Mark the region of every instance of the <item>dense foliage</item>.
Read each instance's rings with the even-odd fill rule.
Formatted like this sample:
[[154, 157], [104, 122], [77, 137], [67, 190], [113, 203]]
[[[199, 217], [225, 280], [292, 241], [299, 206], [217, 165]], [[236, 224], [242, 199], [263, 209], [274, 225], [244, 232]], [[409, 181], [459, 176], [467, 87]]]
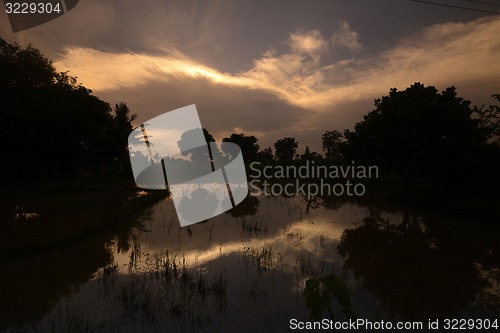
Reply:
[[394, 88], [390, 90], [389, 95], [375, 101], [375, 109], [363, 117], [363, 121], [357, 123], [353, 131], [346, 130], [344, 134], [345, 138], [343, 153], [348, 160], [356, 160], [363, 163], [377, 164], [387, 171], [391, 171], [401, 175], [406, 182], [416, 179], [429, 179], [437, 184], [448, 185], [459, 183], [475, 183], [498, 178], [499, 156], [498, 146], [487, 143], [495, 131], [494, 126], [495, 113], [487, 114], [481, 119], [475, 109], [470, 107], [470, 102], [458, 97], [454, 87], [450, 87], [440, 93], [432, 86], [416, 83], [402, 92]]
[[1, 114], [4, 121], [4, 137], [7, 141], [4, 147], [4, 156], [1, 167], [4, 172], [23, 178], [35, 172], [44, 174], [48, 177], [73, 177], [82, 163], [87, 169], [97, 169], [97, 164], [106, 169], [113, 164], [120, 164], [127, 146], [127, 136], [131, 128], [129, 111], [124, 103], [117, 105], [113, 116], [109, 104], [94, 96], [91, 91], [77, 82], [76, 78], [62, 72], [57, 72], [51, 61], [46, 58], [36, 49], [30, 46], [23, 48], [0, 39], [0, 97], [2, 101]]

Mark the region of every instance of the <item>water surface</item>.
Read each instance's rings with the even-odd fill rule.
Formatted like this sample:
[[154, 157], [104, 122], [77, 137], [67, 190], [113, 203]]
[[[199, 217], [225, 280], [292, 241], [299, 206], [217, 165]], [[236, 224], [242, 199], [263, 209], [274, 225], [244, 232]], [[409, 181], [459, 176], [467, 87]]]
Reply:
[[[10, 268], [17, 274], [9, 283], [14, 284], [12, 299], [5, 303], [15, 309], [17, 316], [5, 310], [8, 319], [4, 324], [6, 331], [107, 332], [167, 331], [172, 332], [281, 332], [289, 330], [289, 319], [310, 320], [311, 309], [304, 296], [305, 280], [335, 275], [351, 290], [351, 308], [358, 318], [373, 320], [405, 320], [424, 321], [437, 318], [495, 318], [500, 314], [499, 259], [498, 228], [484, 223], [434, 213], [409, 211], [402, 208], [378, 203], [346, 201], [338, 198], [318, 198], [308, 201], [301, 197], [250, 196], [236, 209], [199, 224], [180, 228], [171, 199], [165, 199], [144, 211], [124, 228], [102, 237], [96, 237], [61, 253], [49, 253], [28, 263], [24, 260]], [[334, 296], [330, 301], [331, 312], [324, 310], [322, 317], [340, 321], [347, 320]], [[22, 287], [22, 283], [39, 285], [40, 288]]]

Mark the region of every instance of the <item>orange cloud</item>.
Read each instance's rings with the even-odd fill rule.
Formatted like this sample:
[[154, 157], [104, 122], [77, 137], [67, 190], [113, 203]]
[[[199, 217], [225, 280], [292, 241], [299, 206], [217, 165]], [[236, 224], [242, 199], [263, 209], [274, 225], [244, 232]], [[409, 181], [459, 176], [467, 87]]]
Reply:
[[357, 33], [351, 30], [346, 22], [341, 22], [339, 30], [333, 34], [330, 40], [325, 39], [318, 30], [291, 34], [288, 43], [290, 52], [282, 54], [267, 52], [260, 58], [255, 60], [252, 68], [245, 72], [231, 74], [221, 72], [193, 60], [173, 49], [166, 50], [163, 56], [133, 53], [116, 53], [99, 51], [87, 48], [67, 48], [65, 55], [54, 64], [60, 70], [71, 69], [71, 74], [76, 75], [82, 83], [96, 91], [103, 91], [143, 85], [153, 80], [170, 81], [181, 78], [203, 78], [215, 85], [233, 86], [253, 90], [264, 90], [291, 104], [307, 109], [328, 110], [338, 103], [366, 98], [373, 98], [385, 93], [392, 87], [404, 88], [417, 81], [435, 85], [449, 85], [467, 81], [500, 81], [500, 40], [497, 35], [500, 30], [500, 18], [482, 18], [471, 22], [441, 24], [429, 27], [421, 32], [402, 40], [396, 47], [370, 57], [334, 60], [327, 63], [321, 58], [328, 53], [328, 48], [345, 47], [353, 51], [362, 49]]

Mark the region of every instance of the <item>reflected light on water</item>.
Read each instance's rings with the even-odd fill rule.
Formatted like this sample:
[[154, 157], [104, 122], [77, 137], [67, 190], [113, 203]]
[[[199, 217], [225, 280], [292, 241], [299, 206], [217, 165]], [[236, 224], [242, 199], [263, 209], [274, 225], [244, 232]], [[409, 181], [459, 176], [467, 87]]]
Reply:
[[[302, 208], [304, 201], [300, 198], [281, 199], [275, 198], [261, 197], [258, 213], [253, 216], [245, 217], [239, 221], [232, 218], [228, 214], [212, 219], [206, 223], [183, 228], [176, 227], [175, 212], [171, 202], [166, 200], [157, 206], [153, 215], [150, 220], [145, 221], [145, 231], [136, 230], [133, 236], [135, 242], [140, 245], [141, 253], [152, 253], [163, 251], [171, 254], [176, 253], [178, 258], [184, 258], [188, 267], [196, 267], [218, 258], [235, 254], [243, 254], [246, 248], [258, 249], [269, 245], [275, 253], [280, 253], [283, 264], [294, 265], [297, 251], [307, 251], [318, 258], [325, 255], [318, 247], [319, 243], [325, 244], [330, 242], [330, 251], [340, 239], [343, 230], [354, 225], [350, 221], [354, 221], [358, 208], [349, 204], [342, 207], [337, 211], [330, 211], [325, 215], [326, 209], [321, 208], [306, 215]], [[114, 258], [118, 265], [120, 274], [128, 274], [128, 266], [130, 262], [130, 254], [119, 251], [115, 244], [114, 251]], [[276, 201], [281, 203], [276, 208]]]
[[[58, 301], [38, 322], [29, 324], [41, 331], [66, 331], [77, 326], [90, 331], [127, 332], [154, 330], [203, 332], [208, 330], [226, 332], [284, 331], [290, 318], [308, 320], [310, 313], [303, 296], [306, 279], [336, 275], [351, 291], [352, 309], [358, 317], [370, 320], [421, 320], [433, 317], [484, 318], [500, 313], [498, 282], [498, 243], [490, 229], [481, 230], [476, 224], [473, 238], [468, 228], [460, 227], [456, 220], [450, 218], [454, 224], [441, 224], [436, 217], [377, 206], [365, 206], [332, 198], [318, 198], [317, 205], [311, 206], [301, 197], [279, 197], [255, 196], [242, 202], [239, 211], [233, 210], [204, 222], [181, 228], [172, 201], [166, 199], [145, 210], [132, 227], [122, 231], [105, 246], [109, 255], [108, 266], [101, 265], [92, 278]], [[472, 222], [464, 221], [463, 225], [470, 227]], [[241, 328], [241, 322], [249, 324]]]

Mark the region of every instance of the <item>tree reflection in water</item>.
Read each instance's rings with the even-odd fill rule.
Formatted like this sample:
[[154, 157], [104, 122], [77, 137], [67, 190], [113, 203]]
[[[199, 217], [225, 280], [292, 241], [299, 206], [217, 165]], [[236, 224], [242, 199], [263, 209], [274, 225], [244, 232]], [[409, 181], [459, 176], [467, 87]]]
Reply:
[[362, 226], [344, 230], [338, 250], [345, 259], [344, 266], [353, 270], [356, 277], [363, 278], [367, 288], [379, 297], [391, 316], [398, 315], [410, 319], [449, 317], [458, 314], [471, 303], [477, 301], [482, 292], [490, 283], [483, 272], [498, 266], [498, 244], [483, 241], [492, 238], [478, 237], [482, 242], [476, 242], [474, 237], [457, 228], [441, 224], [433, 219], [425, 221], [411, 218], [405, 212], [401, 223], [395, 224], [383, 219], [380, 213], [372, 210], [371, 216], [364, 218]]

